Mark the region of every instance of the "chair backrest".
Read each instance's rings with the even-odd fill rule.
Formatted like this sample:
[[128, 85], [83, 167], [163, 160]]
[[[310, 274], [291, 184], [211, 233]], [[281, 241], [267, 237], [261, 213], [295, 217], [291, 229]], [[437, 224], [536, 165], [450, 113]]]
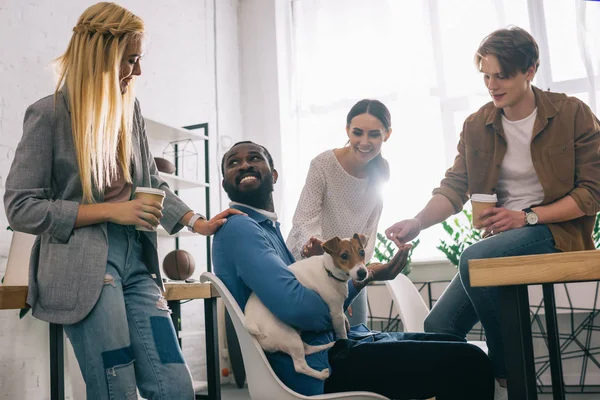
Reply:
[[393, 280], [385, 282], [403, 325], [406, 332], [424, 332], [424, 321], [429, 312], [428, 307], [415, 286], [409, 278], [403, 274], [400, 274]]
[[200, 278], [201, 282], [210, 282], [218, 292], [231, 318], [239, 341], [246, 370], [247, 380], [251, 399], [258, 400], [334, 399], [371, 400], [377, 399], [382, 400], [387, 400], [387, 398], [374, 393], [366, 392], [348, 392], [307, 397], [291, 390], [281, 382], [272, 369], [260, 345], [246, 329], [244, 323], [244, 315], [237, 302], [220, 279], [210, 272], [203, 272]]
[[35, 235], [14, 231], [12, 237], [3, 284], [5, 285], [18, 286], [28, 286], [28, 278], [31, 250], [36, 237]]

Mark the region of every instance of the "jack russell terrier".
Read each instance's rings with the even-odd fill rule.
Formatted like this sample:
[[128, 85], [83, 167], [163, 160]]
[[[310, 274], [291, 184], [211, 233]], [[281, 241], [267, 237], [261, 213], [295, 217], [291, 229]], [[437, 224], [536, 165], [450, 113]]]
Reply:
[[[321, 244], [325, 254], [301, 260], [289, 266], [291, 270], [302, 285], [317, 292], [329, 307], [336, 339], [347, 339], [346, 322], [343, 306], [348, 294], [347, 283], [349, 279], [361, 281], [367, 278], [369, 272], [365, 266], [365, 252], [366, 236], [359, 234], [355, 234], [351, 239], [345, 239], [333, 238]], [[265, 352], [281, 351], [291, 356], [294, 365], [295, 371], [322, 380], [328, 379], [330, 373], [328, 368], [318, 372], [307, 364], [305, 356], [327, 349], [333, 346], [335, 342], [317, 346], [308, 345], [302, 341], [298, 330], [284, 323], [268, 310], [256, 295], [252, 293], [245, 307], [245, 327], [257, 340]]]

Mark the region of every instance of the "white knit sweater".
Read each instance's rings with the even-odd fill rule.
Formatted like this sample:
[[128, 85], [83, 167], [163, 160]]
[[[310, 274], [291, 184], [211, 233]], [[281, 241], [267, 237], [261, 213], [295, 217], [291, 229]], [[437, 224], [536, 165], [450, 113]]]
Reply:
[[368, 242], [365, 248], [365, 262], [369, 261], [373, 255], [378, 223], [382, 212], [383, 202], [381, 195], [376, 186], [369, 184], [369, 178], [361, 179], [352, 176], [345, 171], [332, 150], [322, 153], [312, 160], [308, 174], [293, 219], [293, 226], [287, 239], [286, 244], [296, 259], [300, 259], [302, 248], [311, 236], [315, 236], [324, 241], [336, 236], [343, 238], [351, 237], [355, 233], [361, 233], [368, 237]]

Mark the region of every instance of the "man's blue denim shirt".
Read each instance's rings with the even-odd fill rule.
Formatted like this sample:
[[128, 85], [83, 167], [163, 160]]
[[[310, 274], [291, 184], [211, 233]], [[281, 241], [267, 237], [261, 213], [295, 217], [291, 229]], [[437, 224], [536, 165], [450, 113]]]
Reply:
[[[302, 331], [302, 340], [311, 345], [325, 344], [335, 340], [328, 306], [317, 293], [303, 286], [287, 267], [296, 261], [287, 247], [279, 229], [279, 223], [252, 209], [237, 205], [233, 206], [248, 214], [231, 216], [215, 235], [213, 242], [213, 256], [214, 272], [225, 284], [243, 310], [251, 293], [255, 292], [268, 309], [282, 321]], [[291, 358], [285, 353], [266, 353], [272, 367], [279, 379], [291, 389], [303, 395], [323, 394], [324, 382], [308, 376], [295, 372]], [[327, 350], [307, 356], [307, 361], [310, 366], [319, 371], [329, 366]], [[349, 336], [360, 340], [372, 333], [362, 325], [354, 328]], [[358, 293], [351, 282], [348, 283], [349, 295], [345, 305], [347, 307]]]

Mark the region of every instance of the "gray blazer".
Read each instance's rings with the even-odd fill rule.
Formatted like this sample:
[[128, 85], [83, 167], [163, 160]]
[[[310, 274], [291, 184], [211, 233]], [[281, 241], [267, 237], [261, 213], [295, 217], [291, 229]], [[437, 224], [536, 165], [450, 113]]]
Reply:
[[[82, 191], [73, 141], [68, 97], [59, 91], [55, 99], [54, 95], [43, 98], [28, 108], [25, 115], [23, 135], [15, 153], [15, 157], [5, 184], [4, 204], [9, 224], [15, 230], [37, 235], [30, 258], [28, 303], [32, 308], [34, 317], [54, 323], [73, 324], [85, 318], [96, 303], [102, 290], [106, 268], [108, 250], [107, 229], [106, 222], [74, 229], [79, 206], [82, 200]], [[183, 227], [178, 221], [190, 210], [168, 187], [160, 177], [149, 148], [139, 104], [136, 99], [133, 127], [133, 188], [140, 186], [158, 188], [167, 191], [161, 224], [169, 233], [175, 233]], [[157, 250], [157, 233], [141, 231], [145, 257], [150, 272], [161, 288], [162, 283]], [[94, 190], [94, 195], [98, 202], [102, 202], [104, 194]]]

